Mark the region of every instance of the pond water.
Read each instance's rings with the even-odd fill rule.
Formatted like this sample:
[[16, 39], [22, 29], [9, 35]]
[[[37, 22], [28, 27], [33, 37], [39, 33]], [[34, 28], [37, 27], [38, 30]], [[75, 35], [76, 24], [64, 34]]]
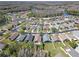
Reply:
[[71, 16], [69, 14], [64, 12], [64, 16]]

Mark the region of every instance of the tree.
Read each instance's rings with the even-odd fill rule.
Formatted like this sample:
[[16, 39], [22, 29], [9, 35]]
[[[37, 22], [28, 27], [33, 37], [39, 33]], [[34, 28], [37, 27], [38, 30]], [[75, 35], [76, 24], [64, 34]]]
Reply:
[[5, 23], [6, 25], [7, 20], [8, 20], [6, 16], [5, 18], [6, 14], [7, 13], [0, 12], [0, 26], [4, 25]]
[[22, 28], [21, 30], [20, 28], [19, 33], [23, 34], [25, 32]]
[[35, 17], [35, 14], [32, 12], [31, 12], [26, 15], [29, 17]]
[[78, 16], [79, 16], [79, 11], [77, 10], [65, 10], [66, 13], [71, 15]]
[[69, 41], [69, 45], [73, 48], [75, 49], [78, 45], [76, 44], [75, 40], [72, 39], [72, 41]]
[[58, 29], [54, 28], [52, 28], [52, 31], [53, 33], [58, 32]]
[[8, 30], [10, 30], [14, 27], [12, 26], [14, 25], [10, 24], [7, 26]]

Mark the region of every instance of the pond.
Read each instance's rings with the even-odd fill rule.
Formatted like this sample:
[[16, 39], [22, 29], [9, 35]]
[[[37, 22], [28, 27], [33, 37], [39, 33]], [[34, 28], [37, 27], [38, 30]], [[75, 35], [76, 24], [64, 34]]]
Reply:
[[64, 12], [64, 16], [70, 16], [70, 14]]

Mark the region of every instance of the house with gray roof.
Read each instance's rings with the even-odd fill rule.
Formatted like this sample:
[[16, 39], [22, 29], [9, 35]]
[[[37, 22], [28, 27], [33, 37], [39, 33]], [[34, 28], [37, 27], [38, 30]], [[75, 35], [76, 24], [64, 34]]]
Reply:
[[18, 38], [17, 37], [16, 41], [23, 41], [27, 35], [25, 34], [20, 34]]
[[35, 37], [31, 34], [27, 34], [27, 36], [24, 41], [27, 41], [25, 42], [29, 41], [33, 41], [33, 37]]
[[20, 35], [18, 33], [14, 33], [9, 37], [10, 40], [14, 40]]
[[43, 37], [43, 42], [51, 42], [50, 38], [49, 38], [48, 34], [44, 34]]
[[72, 31], [74, 37], [78, 39], [79, 41], [79, 31]]

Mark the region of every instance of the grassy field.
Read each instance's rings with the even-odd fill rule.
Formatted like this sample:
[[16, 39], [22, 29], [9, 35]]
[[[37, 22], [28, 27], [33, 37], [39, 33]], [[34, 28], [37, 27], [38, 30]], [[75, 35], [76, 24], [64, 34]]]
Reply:
[[44, 50], [48, 50], [46, 51], [50, 52], [50, 56], [53, 57], [58, 54], [62, 54], [62, 56], [67, 57], [69, 56], [65, 54], [60, 48], [60, 47], [64, 47], [64, 45], [60, 42], [56, 42], [54, 43], [45, 43], [45, 45]]
[[50, 51], [50, 56], [55, 56], [57, 52], [58, 52], [54, 46], [54, 44], [50, 43], [45, 43], [45, 45], [44, 49], [48, 51], [49, 53]]

